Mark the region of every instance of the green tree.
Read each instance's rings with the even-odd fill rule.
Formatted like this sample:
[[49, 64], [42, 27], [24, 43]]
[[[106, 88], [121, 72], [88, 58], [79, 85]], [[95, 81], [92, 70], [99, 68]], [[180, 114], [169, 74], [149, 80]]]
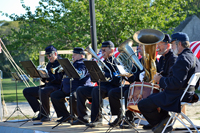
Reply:
[[[12, 34], [9, 35], [9, 39], [11, 42], [8, 49], [17, 49], [19, 54], [28, 54], [30, 59], [35, 60], [38, 64], [39, 51], [44, 49], [47, 45], [53, 44], [57, 49], [71, 49], [74, 47], [86, 47], [91, 43], [90, 34], [89, 0], [87, 0], [42, 0], [39, 2], [40, 6], [36, 9], [35, 14], [31, 12], [29, 7], [23, 6], [26, 10], [26, 14], [19, 16], [14, 15], [10, 16], [13, 20], [20, 21], [21, 25], [20, 30], [13, 29]], [[109, 40], [113, 41], [117, 47], [121, 43], [127, 39], [132, 38], [133, 34], [137, 31], [142, 29], [151, 28], [160, 30], [166, 32], [171, 33], [176, 26], [182, 21], [186, 18], [187, 13], [183, 10], [187, 5], [184, 1], [180, 0], [156, 0], [152, 2], [149, 0], [122, 0], [96, 0], [95, 5], [97, 36], [97, 43], [99, 44], [104, 41]]]

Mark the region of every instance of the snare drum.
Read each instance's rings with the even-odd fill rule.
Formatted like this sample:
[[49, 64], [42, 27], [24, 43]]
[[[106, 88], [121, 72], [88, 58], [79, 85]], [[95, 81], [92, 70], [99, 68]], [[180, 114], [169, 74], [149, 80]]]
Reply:
[[154, 93], [159, 93], [160, 91], [159, 85], [157, 84], [150, 83], [146, 82], [135, 82], [131, 84], [129, 90], [128, 98], [127, 107], [130, 111], [132, 111], [140, 113], [140, 112], [137, 105], [139, 101], [143, 99], [148, 97], [150, 95]]

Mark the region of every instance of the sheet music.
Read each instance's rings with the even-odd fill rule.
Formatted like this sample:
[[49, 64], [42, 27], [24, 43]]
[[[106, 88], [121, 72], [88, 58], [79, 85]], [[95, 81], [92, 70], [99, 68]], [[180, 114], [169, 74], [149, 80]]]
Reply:
[[120, 65], [116, 65], [120, 73], [121, 74], [125, 75], [129, 73], [125, 71], [124, 66]]

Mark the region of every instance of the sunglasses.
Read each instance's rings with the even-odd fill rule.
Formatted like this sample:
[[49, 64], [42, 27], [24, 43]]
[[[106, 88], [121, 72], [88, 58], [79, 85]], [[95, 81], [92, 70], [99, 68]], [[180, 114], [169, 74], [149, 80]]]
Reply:
[[46, 57], [52, 57], [52, 54], [47, 54]]
[[106, 49], [102, 49], [102, 52], [106, 52]]

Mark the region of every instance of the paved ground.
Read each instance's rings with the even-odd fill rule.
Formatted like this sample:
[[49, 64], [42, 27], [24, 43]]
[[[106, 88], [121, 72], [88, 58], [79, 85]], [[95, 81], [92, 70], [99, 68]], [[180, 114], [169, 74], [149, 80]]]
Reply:
[[[98, 128], [86, 129], [88, 130], [84, 131], [86, 127], [84, 126], [72, 126], [68, 123], [64, 123], [61, 125], [60, 125], [54, 129], [51, 128], [57, 124], [55, 121], [57, 119], [55, 113], [51, 122], [47, 122], [41, 124], [43, 125], [32, 125], [35, 123], [39, 123], [37, 122], [29, 122], [22, 125], [24, 122], [11, 123], [9, 122], [0, 122], [0, 132], [3, 133], [11, 133], [15, 132], [22, 133], [20, 132], [29, 133], [34, 133], [47, 132], [45, 133], [52, 132], [67, 132], [71, 133], [82, 132], [106, 132], [108, 128], [108, 126], [104, 120], [104, 125]], [[186, 107], [187, 111], [187, 115], [192, 119], [195, 124], [196, 125], [200, 125], [200, 100], [199, 102], [192, 106], [190, 106]], [[22, 102], [24, 103], [19, 103], [19, 108], [23, 113], [29, 117], [33, 117], [34, 115], [34, 113], [31, 108], [27, 102]], [[7, 113], [4, 117], [3, 121], [5, 118], [11, 115], [16, 108], [17, 107], [16, 103], [6, 103]], [[135, 129], [121, 129], [118, 127], [116, 128], [115, 128], [110, 132], [127, 132], [127, 133], [131, 132], [135, 132]], [[138, 131], [143, 133], [144, 132], [150, 133], [153, 131], [149, 130], [142, 130], [142, 125], [139, 125], [137, 129]], [[13, 117], [19, 116], [19, 117], [23, 116], [21, 112], [20, 111], [16, 111], [12, 116]], [[174, 128], [178, 127], [182, 127], [178, 121], [174, 127]], [[106, 107], [108, 105], [108, 101], [105, 100], [104, 102], [104, 106]], [[174, 131], [172, 132], [179, 133], [186, 132], [182, 130], [180, 131]], [[107, 112], [109, 111], [107, 108], [104, 108], [106, 113]], [[51, 108], [52, 115], [54, 111], [52, 107]], [[15, 121], [17, 119], [16, 117]]]

